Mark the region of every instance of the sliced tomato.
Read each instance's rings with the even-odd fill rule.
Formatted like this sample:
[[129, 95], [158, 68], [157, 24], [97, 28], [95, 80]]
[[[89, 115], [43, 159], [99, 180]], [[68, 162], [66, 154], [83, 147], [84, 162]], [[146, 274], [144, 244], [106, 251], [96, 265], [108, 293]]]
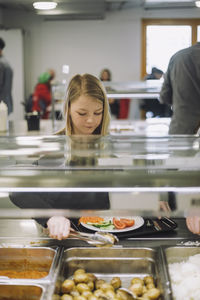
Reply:
[[126, 227], [130, 227], [134, 225], [135, 224], [135, 220], [134, 219], [130, 219], [122, 218], [119, 220], [124, 223], [126, 226]]
[[126, 224], [120, 221], [122, 220], [114, 218], [113, 219], [113, 223], [116, 229], [124, 229], [126, 226]]

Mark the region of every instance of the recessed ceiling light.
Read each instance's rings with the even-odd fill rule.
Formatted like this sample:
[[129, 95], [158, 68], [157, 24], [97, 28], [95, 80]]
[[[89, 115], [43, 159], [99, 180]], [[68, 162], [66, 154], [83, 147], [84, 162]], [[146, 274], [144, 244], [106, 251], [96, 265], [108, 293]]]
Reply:
[[36, 9], [42, 10], [46, 10], [55, 9], [57, 5], [57, 3], [52, 1], [50, 3], [50, 1], [48, 2], [35, 2], [33, 3], [33, 7]]
[[200, 7], [200, 1], [196, 1], [195, 4], [197, 7]]

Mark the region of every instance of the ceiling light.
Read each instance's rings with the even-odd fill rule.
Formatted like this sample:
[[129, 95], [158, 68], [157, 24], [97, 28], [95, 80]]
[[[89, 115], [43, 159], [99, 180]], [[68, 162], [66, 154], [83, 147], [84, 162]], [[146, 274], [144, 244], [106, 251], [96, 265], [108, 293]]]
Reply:
[[36, 9], [42, 10], [46, 10], [55, 9], [57, 5], [57, 3], [52, 1], [50, 3], [50, 1], [48, 2], [35, 2], [33, 3], [33, 7]]
[[196, 1], [195, 4], [197, 7], [200, 7], [200, 1]]

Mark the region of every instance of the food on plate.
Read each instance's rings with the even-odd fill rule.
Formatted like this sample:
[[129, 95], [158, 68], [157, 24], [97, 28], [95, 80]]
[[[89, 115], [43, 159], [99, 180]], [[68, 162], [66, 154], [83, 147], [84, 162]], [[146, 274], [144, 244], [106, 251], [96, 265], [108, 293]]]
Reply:
[[89, 222], [90, 223], [100, 223], [104, 222], [104, 218], [96, 216], [88, 216], [90, 217], [85, 216], [87, 217], [82, 217], [79, 219], [79, 223], [85, 223], [85, 224]]
[[[108, 282], [102, 279], [98, 279], [94, 274], [88, 273], [82, 269], [85, 272], [75, 271], [71, 279], [66, 279], [62, 284], [62, 293], [61, 299], [66, 300], [133, 300], [133, 298], [126, 290], [121, 290], [122, 282], [119, 276], [114, 277]], [[154, 279], [150, 276], [146, 276], [144, 279], [137, 277], [130, 279], [130, 285], [129, 290], [134, 294], [136, 299], [141, 300], [158, 300], [161, 294], [160, 290], [156, 286]], [[85, 281], [77, 283], [75, 282], [74, 277], [78, 275], [83, 275], [84, 273], [87, 278], [92, 278], [93, 281], [89, 280], [86, 284]], [[93, 284], [92, 288], [90, 288], [89, 283], [92, 282]], [[152, 285], [152, 288], [148, 289], [147, 285]], [[71, 284], [72, 280], [75, 283]], [[66, 293], [66, 286], [68, 291]]]
[[113, 217], [112, 219], [106, 220], [100, 217], [82, 217], [79, 219], [79, 223], [87, 224], [88, 225], [93, 226], [100, 229], [101, 230], [107, 230], [105, 231], [114, 230], [119, 230], [134, 226], [135, 222], [136, 221], [132, 218], [117, 218]]
[[124, 223], [126, 226], [127, 227], [129, 227], [134, 226], [135, 222], [135, 220], [133, 219], [129, 219], [125, 218], [127, 219], [123, 218], [120, 218], [120, 221]]
[[116, 229], [124, 229], [126, 226], [126, 224], [119, 219], [113, 218], [113, 223]]

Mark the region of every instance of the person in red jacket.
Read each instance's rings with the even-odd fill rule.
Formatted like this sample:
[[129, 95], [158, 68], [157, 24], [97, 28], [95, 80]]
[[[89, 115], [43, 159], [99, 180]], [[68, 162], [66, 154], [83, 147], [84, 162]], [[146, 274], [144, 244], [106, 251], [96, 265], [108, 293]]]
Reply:
[[48, 108], [51, 104], [52, 100], [51, 87], [50, 81], [54, 78], [54, 74], [53, 74], [50, 72], [44, 72], [39, 76], [37, 85], [35, 87], [33, 94], [33, 98], [32, 111], [35, 111], [40, 112], [42, 120], [43, 119], [48, 119], [49, 117], [49, 112]]

